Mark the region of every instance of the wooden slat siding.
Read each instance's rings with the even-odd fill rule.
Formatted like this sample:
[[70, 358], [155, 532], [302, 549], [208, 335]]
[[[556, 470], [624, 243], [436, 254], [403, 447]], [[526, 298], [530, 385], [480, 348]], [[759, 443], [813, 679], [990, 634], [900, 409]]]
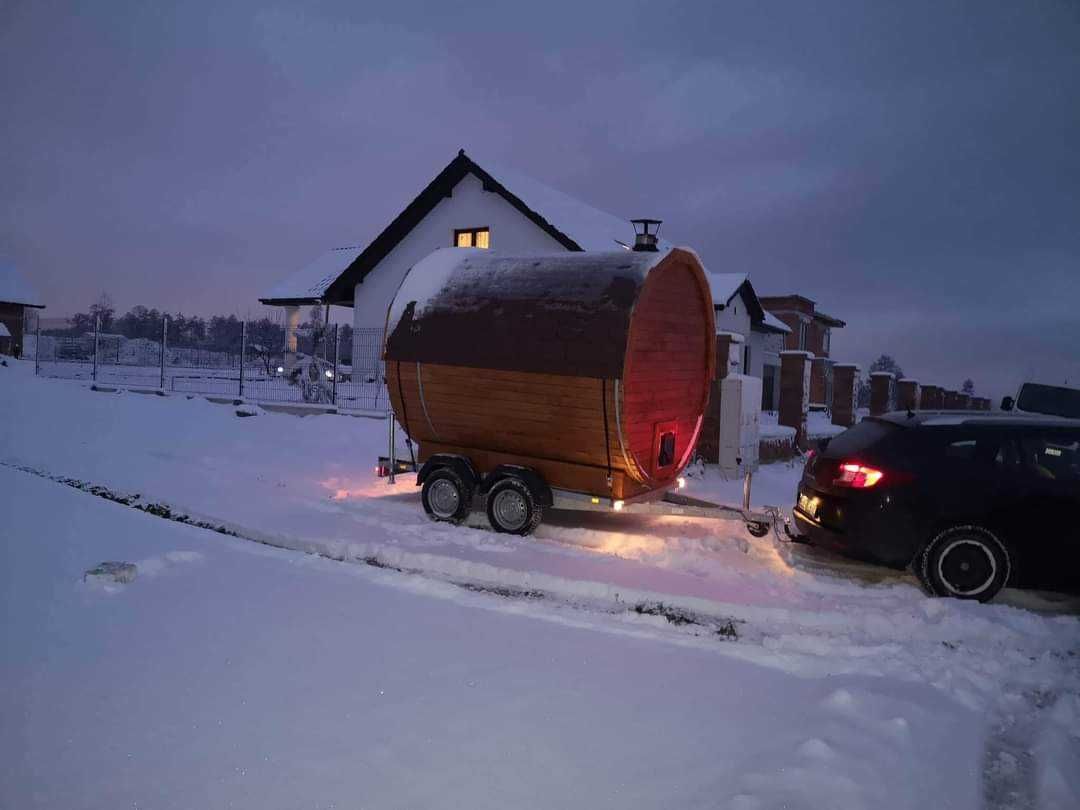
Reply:
[[[419, 442], [421, 459], [431, 455], [430, 447], [448, 445], [471, 449], [466, 453], [483, 473], [490, 469], [480, 460], [495, 454], [520, 458], [517, 462], [504, 461], [498, 463], [524, 463], [521, 458], [564, 462], [574, 468], [569, 479], [548, 480], [552, 486], [608, 496], [606, 461], [601, 380], [486, 370], [421, 363], [424, 400], [422, 404], [415, 363], [402, 363], [401, 387], [410, 423], [410, 436]], [[608, 383], [608, 437], [612, 472], [621, 476], [626, 472], [615, 424], [612, 384]], [[397, 363], [390, 362], [388, 368], [394, 412], [401, 414], [396, 375]], [[579, 467], [590, 470], [585, 476], [591, 483], [589, 489], [581, 489]], [[554, 474], [564, 474], [564, 467], [547, 465]], [[424, 415], [424, 402], [432, 425]]]
[[[651, 273], [636, 305], [631, 326], [624, 373], [625, 385], [623, 395], [624, 434], [633, 461], [645, 468], [649, 476], [653, 473], [655, 430], [656, 423], [672, 421], [677, 422], [676, 461], [680, 461], [694, 440], [698, 420], [707, 400], [712, 358], [713, 320], [704, 278], [690, 266], [678, 260], [666, 262]], [[680, 471], [677, 464], [651, 481], [656, 486], [669, 484]]]

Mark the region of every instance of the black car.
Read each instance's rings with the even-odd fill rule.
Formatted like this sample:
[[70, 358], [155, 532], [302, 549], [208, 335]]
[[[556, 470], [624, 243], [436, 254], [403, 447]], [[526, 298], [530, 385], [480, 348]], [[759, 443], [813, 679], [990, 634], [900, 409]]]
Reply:
[[908, 412], [868, 418], [822, 445], [809, 456], [798, 488], [794, 519], [804, 540], [851, 556], [897, 568], [911, 567], [932, 594], [987, 601], [1006, 585], [1074, 589], [1080, 586], [1080, 420], [1010, 415], [974, 415], [964, 412]]

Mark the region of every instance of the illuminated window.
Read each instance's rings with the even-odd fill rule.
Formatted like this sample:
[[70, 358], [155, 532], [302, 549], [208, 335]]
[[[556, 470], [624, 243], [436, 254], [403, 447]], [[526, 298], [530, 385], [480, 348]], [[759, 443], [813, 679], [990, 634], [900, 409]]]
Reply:
[[454, 245], [457, 247], [474, 247], [488, 249], [490, 244], [490, 235], [489, 228], [458, 229], [454, 231]]

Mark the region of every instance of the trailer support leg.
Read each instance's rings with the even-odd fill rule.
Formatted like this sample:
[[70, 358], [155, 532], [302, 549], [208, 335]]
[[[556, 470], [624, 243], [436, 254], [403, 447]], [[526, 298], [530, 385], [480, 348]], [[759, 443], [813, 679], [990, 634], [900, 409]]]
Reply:
[[395, 419], [392, 413], [388, 413], [387, 418], [389, 426], [389, 469], [388, 484], [392, 486], [395, 482], [395, 475], [397, 462], [396, 459], [396, 441]]

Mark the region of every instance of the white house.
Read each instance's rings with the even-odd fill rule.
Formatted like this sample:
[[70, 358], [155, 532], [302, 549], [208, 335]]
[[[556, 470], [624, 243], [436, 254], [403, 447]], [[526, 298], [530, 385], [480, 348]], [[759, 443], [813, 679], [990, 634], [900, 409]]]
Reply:
[[721, 274], [709, 273], [712, 293], [717, 334], [730, 333], [740, 336], [742, 347], [735, 371], [762, 379], [762, 410], [775, 410], [779, 391], [779, 353], [783, 350], [785, 337], [791, 330], [786, 324], [763, 307], [747, 275], [743, 274]]
[[[450, 246], [487, 248], [508, 253], [546, 253], [562, 251], [606, 251], [631, 248], [635, 232], [629, 220], [608, 214], [523, 175], [485, 162], [483, 168], [462, 150], [370, 244], [331, 250], [307, 267], [285, 279], [260, 298], [263, 304], [285, 306], [287, 325], [294, 334], [302, 305], [331, 304], [352, 307], [354, 331], [353, 367], [377, 370], [387, 308], [408, 269], [435, 250]], [[759, 375], [768, 352], [779, 355], [766, 340], [788, 328], [763, 310], [745, 275], [715, 275], [713, 285], [718, 329], [739, 332], [746, 340], [746, 362], [751, 374]], [[660, 249], [671, 245], [661, 240]]]

